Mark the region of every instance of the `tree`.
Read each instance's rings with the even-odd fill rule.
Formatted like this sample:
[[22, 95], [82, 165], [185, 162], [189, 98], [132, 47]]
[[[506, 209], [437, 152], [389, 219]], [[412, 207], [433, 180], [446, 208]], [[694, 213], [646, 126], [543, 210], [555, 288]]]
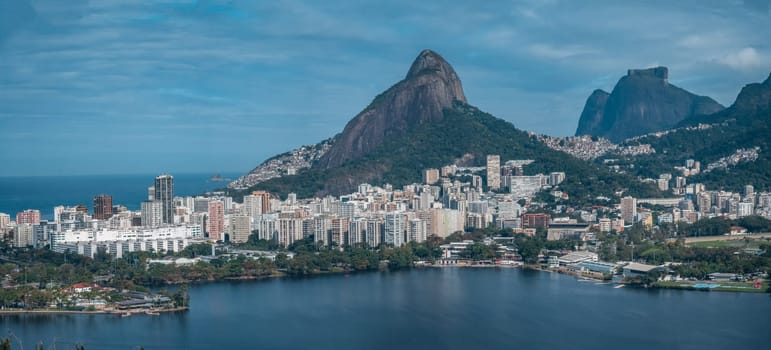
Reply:
[[189, 306], [188, 285], [186, 284], [182, 284], [173, 295], [172, 299], [177, 307], [185, 307]]

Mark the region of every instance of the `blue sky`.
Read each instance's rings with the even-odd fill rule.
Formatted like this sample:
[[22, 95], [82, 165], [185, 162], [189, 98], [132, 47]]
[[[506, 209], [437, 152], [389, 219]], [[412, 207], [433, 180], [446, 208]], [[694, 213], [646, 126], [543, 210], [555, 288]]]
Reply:
[[469, 102], [526, 130], [561, 136], [573, 134], [584, 102], [594, 88], [610, 89], [628, 68], [668, 65], [671, 83], [730, 105], [743, 84], [764, 80], [771, 70], [771, 15], [769, 1], [551, 1], [330, 1], [51, 0], [0, 0], [0, 176], [15, 175], [247, 171], [271, 155], [333, 136], [378, 94], [404, 77], [413, 58], [425, 47], [439, 52], [457, 69]]

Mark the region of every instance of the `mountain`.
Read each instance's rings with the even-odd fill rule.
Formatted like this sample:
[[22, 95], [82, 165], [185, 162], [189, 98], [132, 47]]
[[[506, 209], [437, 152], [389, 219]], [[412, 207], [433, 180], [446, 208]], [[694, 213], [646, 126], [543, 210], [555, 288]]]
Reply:
[[422, 124], [440, 121], [443, 117], [443, 110], [452, 107], [454, 101], [466, 102], [460, 80], [452, 67], [438, 54], [430, 50], [424, 50], [416, 58], [404, 79], [374, 99], [372, 103], [348, 123], [341, 134], [337, 137], [333, 146], [318, 162], [318, 166], [324, 168], [334, 168], [348, 161], [360, 158], [381, 146], [387, 139], [404, 136], [411, 129]]
[[600, 128], [603, 120], [604, 109], [610, 94], [600, 89], [596, 89], [589, 97], [586, 102], [579, 120], [579, 125], [576, 132], [576, 135], [585, 135], [593, 133]]
[[306, 197], [352, 193], [360, 183], [384, 184], [389, 183], [397, 187], [420, 181], [422, 169], [439, 167], [461, 161], [468, 165], [483, 165], [487, 154], [499, 154], [503, 161], [514, 159], [532, 159], [536, 161], [524, 167], [525, 174], [565, 171], [569, 175], [559, 188], [569, 194], [571, 201], [589, 201], [598, 196], [613, 197], [618, 189], [645, 196], [655, 196], [658, 192], [650, 185], [641, 183], [626, 175], [612, 173], [607, 169], [548, 148], [536, 136], [518, 129], [510, 123], [483, 112], [467, 103], [459, 78], [450, 65], [436, 53], [425, 49], [415, 60], [404, 79], [374, 99], [372, 103], [348, 123], [343, 132], [332, 140], [330, 150], [308, 169], [303, 169], [296, 174], [269, 179], [234, 194], [235, 196], [257, 189], [283, 194], [294, 192], [301, 198]]
[[702, 123], [706, 124], [717, 123], [732, 119], [738, 119], [747, 122], [757, 118], [762, 118], [764, 114], [771, 110], [771, 74], [764, 82], [747, 84], [742, 88], [735, 101], [730, 107], [717, 113], [706, 115], [699, 115], [688, 118], [680, 122], [677, 126], [687, 126]]
[[670, 129], [686, 118], [698, 115], [712, 114], [725, 108], [709, 97], [695, 95], [668, 82], [668, 70], [665, 66], [646, 69], [629, 69], [627, 75], [619, 80], [610, 94], [596, 89], [588, 99], [579, 120], [576, 135], [602, 136], [616, 142], [632, 137], [657, 131]]
[[771, 113], [771, 74], [764, 82], [749, 84], [742, 88], [735, 101], [730, 107], [711, 115], [690, 117], [679, 123], [677, 129], [626, 141], [630, 144], [648, 144], [656, 150], [655, 154], [637, 157], [630, 160], [636, 165], [635, 175], [655, 177], [664, 172], [673, 173], [673, 166], [682, 166], [686, 159], [693, 159], [701, 162], [701, 168], [707, 170], [712, 164], [713, 171], [704, 171], [688, 179], [688, 183], [704, 183], [709, 189], [742, 190], [744, 185], [751, 184], [761, 191], [771, 189]]

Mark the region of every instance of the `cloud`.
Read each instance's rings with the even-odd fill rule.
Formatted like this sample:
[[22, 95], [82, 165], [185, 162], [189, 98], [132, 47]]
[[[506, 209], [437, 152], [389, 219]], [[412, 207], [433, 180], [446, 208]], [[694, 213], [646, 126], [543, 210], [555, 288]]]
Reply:
[[717, 60], [718, 62], [738, 70], [746, 70], [761, 66], [764, 62], [762, 57], [757, 50], [751, 47], [746, 47], [737, 52], [729, 54]]
[[546, 44], [539, 43], [528, 46], [528, 52], [537, 57], [551, 59], [563, 59], [575, 56], [591, 54], [598, 52], [593, 49], [579, 45], [567, 45], [558, 47]]
[[[250, 168], [271, 152], [315, 142], [334, 135], [378, 94], [403, 77], [412, 59], [423, 48], [439, 51], [457, 69], [470, 102], [519, 126], [552, 135], [571, 135], [586, 96], [597, 87], [609, 90], [626, 70], [659, 62], [668, 66], [674, 83], [730, 105], [740, 86], [768, 75], [771, 20], [735, 2], [709, 2], [684, 0], [663, 6], [641, 2], [596, 1], [589, 5], [579, 2], [491, 0], [480, 2], [425, 0], [363, 1], [359, 2], [296, 0], [277, 1], [183, 0], [142, 1], [128, 0], [35, 0], [32, 13], [26, 0], [0, 0], [0, 157], [17, 166], [0, 170], [0, 175], [13, 171], [24, 175], [28, 160], [47, 154], [51, 166], [79, 167], [83, 173], [94, 169], [96, 161], [79, 156], [80, 163], [64, 164], [48, 152], [57, 146], [44, 135], [75, 145], [92, 135], [168, 133], [168, 143], [184, 144], [203, 172], [210, 165], [195, 155], [218, 149], [248, 163], [233, 164], [231, 168]], [[127, 142], [114, 149], [116, 157], [127, 156], [120, 147], [152, 156], [162, 144]], [[37, 125], [35, 136], [25, 136], [31, 120]], [[225, 150], [211, 146], [217, 143], [233, 145]], [[16, 152], [18, 143], [31, 145]], [[154, 165], [167, 160], [159, 156]]]

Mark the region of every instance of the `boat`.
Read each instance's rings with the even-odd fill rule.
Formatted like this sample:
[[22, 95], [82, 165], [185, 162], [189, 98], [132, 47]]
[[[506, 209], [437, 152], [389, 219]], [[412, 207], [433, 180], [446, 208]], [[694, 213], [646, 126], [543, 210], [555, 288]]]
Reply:
[[621, 288], [625, 286], [624, 284], [620, 284], [615, 286], [612, 288], [618, 289], [616, 288]]
[[132, 315], [131, 312], [124, 312], [126, 313], [122, 313], [121, 316], [122, 317], [128, 317]]
[[149, 310], [144, 313], [148, 315], [157, 316], [161, 314], [159, 312], [155, 312], [151, 310]]

